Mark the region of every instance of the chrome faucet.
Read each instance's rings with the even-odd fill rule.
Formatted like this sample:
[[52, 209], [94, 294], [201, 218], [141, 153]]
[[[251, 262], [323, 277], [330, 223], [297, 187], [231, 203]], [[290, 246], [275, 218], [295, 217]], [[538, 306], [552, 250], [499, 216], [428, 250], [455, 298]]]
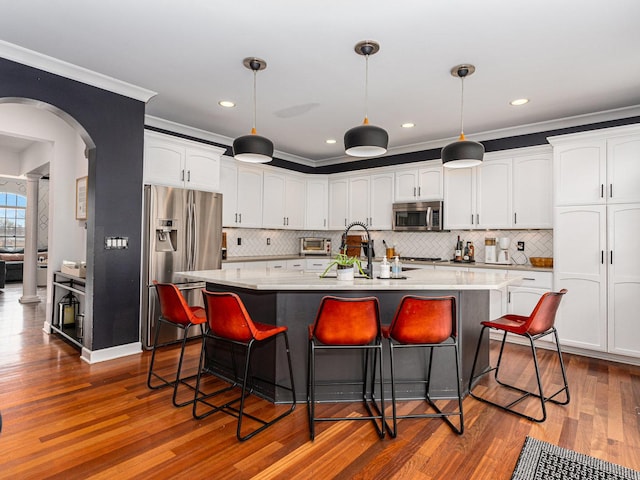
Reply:
[[370, 233], [367, 227], [364, 223], [360, 222], [353, 222], [347, 226], [342, 236], [341, 246], [339, 251], [346, 253], [346, 249], [347, 237], [348, 233], [352, 227], [356, 226], [360, 226], [366, 231], [367, 237], [366, 247], [364, 243], [361, 244], [361, 247], [365, 247], [366, 249], [367, 261], [367, 266], [363, 270], [369, 279], [373, 279], [373, 241], [371, 237]]

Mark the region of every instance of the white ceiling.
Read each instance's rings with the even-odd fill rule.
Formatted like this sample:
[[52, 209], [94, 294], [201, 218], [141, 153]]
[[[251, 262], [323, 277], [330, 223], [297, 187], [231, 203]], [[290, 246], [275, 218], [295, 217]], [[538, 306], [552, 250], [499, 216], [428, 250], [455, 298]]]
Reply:
[[[460, 81], [449, 74], [453, 65], [472, 62], [478, 71], [465, 81], [465, 134], [478, 141], [529, 131], [543, 131], [557, 119], [568, 119], [568, 123], [583, 124], [599, 118], [588, 114], [608, 112], [603, 118], [637, 116], [640, 97], [640, 1], [636, 0], [385, 0], [327, 0], [321, 1], [281, 0], [181, 0], [65, 0], [64, 4], [47, 0], [0, 0], [0, 39], [85, 68], [157, 92], [148, 104], [146, 114], [231, 138], [250, 132], [252, 113], [252, 73], [241, 65], [245, 57], [256, 56], [267, 60], [268, 68], [258, 73], [258, 133], [272, 139], [280, 157], [318, 165], [345, 161], [342, 140], [345, 131], [363, 122], [365, 58], [354, 53], [354, 44], [367, 38], [381, 43], [380, 52], [369, 59], [369, 119], [389, 132], [390, 154], [443, 146], [458, 135], [460, 118]], [[523, 107], [511, 107], [508, 101], [523, 96], [532, 100]], [[216, 103], [223, 99], [236, 101], [237, 107], [225, 110]], [[401, 123], [414, 122], [414, 129], [402, 129]], [[329, 137], [338, 140], [334, 146], [324, 143]]]

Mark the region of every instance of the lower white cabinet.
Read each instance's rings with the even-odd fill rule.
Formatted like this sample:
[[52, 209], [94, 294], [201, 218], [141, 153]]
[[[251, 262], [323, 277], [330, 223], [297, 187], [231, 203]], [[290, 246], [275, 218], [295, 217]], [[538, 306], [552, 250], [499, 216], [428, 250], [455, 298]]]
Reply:
[[569, 290], [560, 306], [557, 322], [561, 343], [575, 347], [640, 358], [640, 323], [637, 318], [640, 307], [640, 260], [634, 240], [640, 232], [640, 204], [588, 205], [556, 208], [554, 236], [555, 273], [554, 278], [554, 290], [565, 288]]

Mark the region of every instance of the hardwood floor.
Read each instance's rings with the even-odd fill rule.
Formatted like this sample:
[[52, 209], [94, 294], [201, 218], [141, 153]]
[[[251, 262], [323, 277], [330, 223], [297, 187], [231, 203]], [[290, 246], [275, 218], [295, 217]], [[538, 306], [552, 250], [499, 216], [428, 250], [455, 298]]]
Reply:
[[[0, 478], [50, 479], [205, 478], [248, 478], [477, 479], [509, 479], [527, 435], [631, 468], [640, 469], [640, 367], [606, 362], [565, 354], [572, 399], [568, 407], [549, 405], [547, 422], [537, 425], [469, 398], [464, 399], [465, 434], [455, 435], [440, 419], [400, 420], [398, 438], [379, 440], [371, 424], [362, 421], [318, 424], [315, 442], [309, 442], [306, 405], [300, 403], [292, 415], [247, 442], [239, 443], [235, 437], [235, 418], [219, 413], [199, 421], [193, 420], [190, 408], [173, 408], [170, 390], [149, 391], [145, 382], [150, 353], [92, 365], [82, 362], [76, 349], [55, 336], [43, 333], [44, 305], [19, 305], [20, 289], [10, 284], [0, 295], [0, 407], [4, 426], [0, 436]], [[510, 345], [509, 372], [520, 381], [529, 382], [532, 375], [523, 373], [530, 365], [526, 348]], [[334, 413], [350, 415], [353, 404], [322, 406]], [[160, 365], [169, 369], [177, 357], [177, 350], [159, 357]], [[197, 342], [189, 346], [188, 367], [194, 369], [199, 347]], [[253, 400], [251, 405], [267, 414], [281, 407]], [[557, 370], [545, 368], [545, 383], [557, 384]], [[418, 401], [401, 406], [401, 413], [419, 408]], [[542, 362], [548, 361], [547, 351], [542, 353]]]

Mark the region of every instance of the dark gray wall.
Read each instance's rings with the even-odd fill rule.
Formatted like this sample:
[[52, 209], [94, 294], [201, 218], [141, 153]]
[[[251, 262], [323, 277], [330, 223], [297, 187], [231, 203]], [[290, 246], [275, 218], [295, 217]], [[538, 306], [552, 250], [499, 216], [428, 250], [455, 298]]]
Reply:
[[[145, 103], [14, 62], [0, 58], [0, 98], [34, 99], [56, 107], [51, 110], [65, 118], [65, 114], [75, 120], [86, 132], [80, 132], [86, 141], [88, 136], [95, 147], [89, 154], [89, 181], [87, 239], [87, 292], [93, 302], [93, 339], [88, 348], [95, 350], [139, 341], [139, 303], [141, 232], [141, 191], [143, 168], [143, 152]], [[129, 248], [121, 250], [104, 250], [104, 236], [125, 236], [129, 238]]]

